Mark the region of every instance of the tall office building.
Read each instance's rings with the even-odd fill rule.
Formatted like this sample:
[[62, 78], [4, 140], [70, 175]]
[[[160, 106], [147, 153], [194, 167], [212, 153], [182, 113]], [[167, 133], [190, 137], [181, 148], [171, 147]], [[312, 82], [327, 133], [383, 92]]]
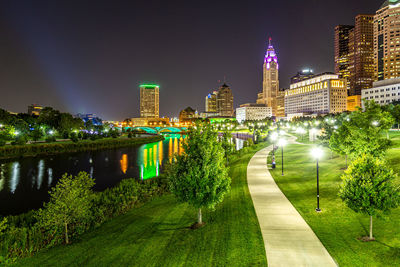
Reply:
[[354, 46], [353, 51], [352, 62], [351, 62], [354, 67], [354, 75], [350, 76], [350, 80], [352, 87], [350, 88], [349, 95], [361, 95], [361, 90], [364, 89], [371, 88], [374, 80], [374, 64], [373, 41], [374, 37], [373, 32], [373, 21], [374, 15], [357, 15], [355, 19], [355, 26], [351, 38], [354, 38]]
[[390, 79], [400, 77], [400, 0], [386, 0], [375, 14], [374, 19], [374, 39], [375, 79], [378, 80]]
[[229, 86], [224, 83], [219, 89], [217, 93], [217, 110], [220, 115], [220, 116], [224, 116], [229, 117], [233, 116], [234, 111], [233, 106], [233, 95], [231, 90]]
[[346, 111], [347, 105], [347, 91], [345, 81], [345, 79], [340, 79], [337, 74], [329, 73], [321, 73], [323, 74], [315, 75], [313, 78], [296, 83], [290, 85], [290, 89], [285, 91], [285, 113], [287, 117], [303, 116], [309, 114], [319, 114], [340, 113]]
[[347, 80], [346, 82], [349, 95], [361, 95], [361, 90], [363, 89], [370, 88], [374, 79], [374, 68], [373, 45], [373, 15], [357, 15], [355, 19], [355, 26], [347, 25], [340, 25], [335, 27], [335, 71], [338, 76]]
[[350, 34], [354, 27], [355, 26], [349, 25], [339, 25], [335, 27], [334, 47], [335, 51], [335, 73], [339, 75], [339, 77], [347, 79], [347, 88], [350, 89], [350, 79], [349, 81], [350, 73], [350, 49], [351, 45], [349, 44], [350, 40]]
[[291, 84], [293, 84], [304, 80], [309, 79], [315, 76], [312, 69], [304, 69], [300, 71], [297, 74], [291, 78]]
[[148, 84], [142, 84], [144, 85], [140, 85], [140, 117], [143, 118], [159, 118], [159, 87], [158, 85]]
[[271, 43], [271, 38], [269, 38], [269, 43], [267, 51], [264, 59], [263, 70], [263, 92], [258, 94], [257, 104], [263, 104], [267, 106], [272, 108], [273, 115], [276, 116], [277, 112], [277, 99], [279, 88], [279, 67], [277, 55]]
[[213, 113], [217, 112], [217, 91], [213, 91], [213, 93], [208, 94], [205, 99], [205, 112], [209, 113]]

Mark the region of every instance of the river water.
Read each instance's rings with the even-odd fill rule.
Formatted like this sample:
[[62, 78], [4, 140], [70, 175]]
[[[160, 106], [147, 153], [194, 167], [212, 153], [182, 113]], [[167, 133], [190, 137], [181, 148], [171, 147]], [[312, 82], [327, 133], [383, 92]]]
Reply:
[[[0, 160], [0, 215], [13, 215], [18, 214], [42, 207], [43, 202], [50, 200], [48, 192], [65, 173], [75, 175], [81, 171], [89, 173], [95, 180], [94, 190], [100, 191], [113, 186], [123, 179], [129, 178], [146, 179], [158, 176], [162, 170], [162, 166], [167, 161], [171, 162], [175, 153], [181, 154], [183, 150], [182, 143], [185, 137], [177, 134], [165, 135], [165, 140], [158, 142], [136, 146], [121, 148], [104, 150], [62, 154], [58, 155], [41, 157], [32, 157], [13, 160]], [[235, 148], [240, 149], [243, 145], [243, 141], [237, 139]]]

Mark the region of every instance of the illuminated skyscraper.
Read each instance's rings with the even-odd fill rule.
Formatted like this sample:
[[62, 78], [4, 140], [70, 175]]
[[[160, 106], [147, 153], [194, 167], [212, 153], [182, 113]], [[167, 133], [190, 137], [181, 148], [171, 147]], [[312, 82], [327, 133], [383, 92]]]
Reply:
[[209, 113], [213, 113], [217, 112], [217, 91], [214, 91], [214, 92], [207, 95], [205, 99], [205, 111]]
[[339, 25], [335, 27], [334, 50], [335, 48], [335, 73], [339, 75], [339, 77], [347, 79], [347, 89], [350, 89], [350, 79], [349, 81], [350, 73], [350, 43], [349, 45], [350, 38], [350, 34], [354, 27], [355, 26], [349, 25]]
[[345, 78], [349, 95], [361, 95], [361, 90], [364, 89], [371, 88], [374, 77], [373, 35], [373, 15], [357, 15], [355, 19], [355, 26], [345, 25], [340, 25], [335, 28], [335, 71], [339, 76], [341, 78]]
[[400, 0], [386, 0], [374, 16], [374, 54], [375, 80], [381, 80], [400, 77]]
[[277, 99], [279, 88], [279, 68], [278, 59], [275, 51], [271, 43], [271, 38], [269, 38], [269, 43], [267, 51], [265, 56], [263, 68], [263, 92], [258, 94], [257, 104], [263, 104], [267, 106], [272, 108], [272, 112], [275, 117], [277, 113]]
[[217, 93], [217, 110], [220, 115], [220, 116], [224, 116], [229, 117], [233, 116], [234, 111], [233, 106], [233, 95], [231, 90], [229, 86], [224, 83], [219, 89]]
[[142, 84], [144, 85], [140, 85], [140, 117], [143, 118], [159, 118], [159, 87], [158, 85], [148, 84]]

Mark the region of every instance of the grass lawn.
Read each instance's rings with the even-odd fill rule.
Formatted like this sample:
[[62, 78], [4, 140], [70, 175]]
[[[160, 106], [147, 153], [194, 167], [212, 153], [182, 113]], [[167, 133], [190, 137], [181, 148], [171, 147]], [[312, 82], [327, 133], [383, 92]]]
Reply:
[[[374, 235], [377, 241], [373, 242], [362, 242], [357, 238], [368, 235], [369, 227], [368, 216], [357, 214], [345, 206], [337, 195], [345, 162], [344, 158], [336, 156], [332, 159], [329, 151], [325, 150], [325, 156], [320, 162], [320, 199], [321, 213], [316, 213], [316, 164], [310, 155], [311, 145], [288, 145], [284, 151], [285, 176], [281, 177], [280, 156], [281, 150], [277, 150], [277, 167], [272, 174], [279, 187], [311, 227], [340, 266], [400, 266], [400, 209], [396, 209], [385, 219], [374, 219]], [[391, 149], [387, 156], [390, 163], [398, 174], [400, 171], [400, 150]]]
[[69, 246], [60, 246], [41, 252], [30, 258], [21, 259], [16, 265], [23, 266], [263, 266], [267, 265], [263, 240], [256, 215], [248, 189], [246, 175], [248, 162], [255, 152], [265, 146], [260, 144], [247, 153], [231, 159], [232, 190], [215, 212], [204, 211], [203, 219], [206, 223], [205, 227], [197, 230], [191, 230], [187, 228], [196, 220], [196, 210], [185, 204], [177, 203], [173, 196], [169, 195], [157, 198], [141, 207], [133, 210], [106, 223], [100, 227], [86, 234]]

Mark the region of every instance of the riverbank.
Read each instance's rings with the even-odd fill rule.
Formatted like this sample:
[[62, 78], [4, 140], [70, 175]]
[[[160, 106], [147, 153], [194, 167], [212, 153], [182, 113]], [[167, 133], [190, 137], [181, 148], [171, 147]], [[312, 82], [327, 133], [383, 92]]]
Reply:
[[0, 147], [0, 159], [11, 159], [29, 157], [43, 156], [54, 155], [64, 153], [70, 153], [106, 149], [110, 149], [145, 144], [164, 140], [164, 136], [158, 135], [157, 136], [130, 138], [111, 138], [96, 140], [84, 140], [77, 142], [68, 141], [59, 143], [44, 143], [20, 145]]
[[195, 230], [190, 230], [190, 226], [196, 219], [196, 209], [184, 203], [178, 203], [174, 197], [170, 194], [156, 198], [140, 207], [132, 210], [105, 223], [98, 228], [83, 235], [68, 246], [62, 245], [41, 251], [32, 257], [18, 260], [16, 266], [94, 266], [98, 265], [133, 266], [266, 266], [267, 264], [262, 236], [248, 188], [246, 176], [248, 162], [257, 150], [263, 149], [267, 145], [263, 143], [248, 148], [230, 158], [230, 175], [232, 179], [231, 190], [222, 203], [213, 211], [204, 210], [203, 218], [206, 223], [205, 227]]

